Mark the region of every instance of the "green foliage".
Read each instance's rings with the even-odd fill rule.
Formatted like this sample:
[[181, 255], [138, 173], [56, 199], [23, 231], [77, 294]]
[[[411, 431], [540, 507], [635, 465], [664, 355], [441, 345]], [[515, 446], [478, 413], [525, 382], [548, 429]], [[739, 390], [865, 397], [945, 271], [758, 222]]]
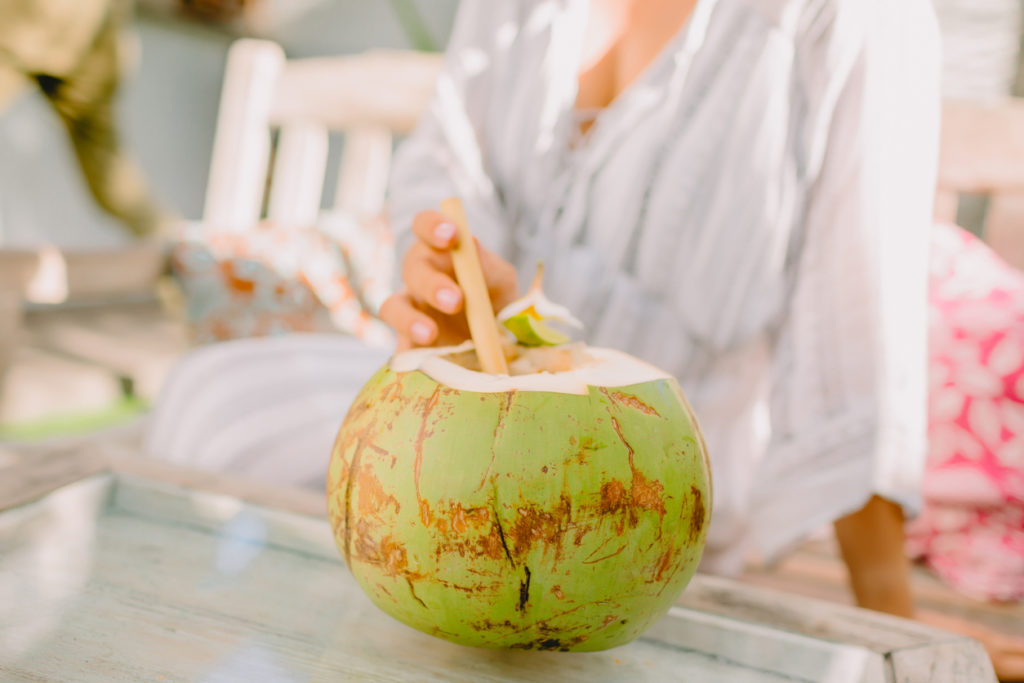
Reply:
[[92, 432], [125, 424], [142, 416], [149, 407], [145, 401], [131, 396], [126, 396], [106, 408], [96, 411], [64, 415], [55, 415], [21, 423], [0, 425], [0, 441], [35, 441], [54, 438], [78, 436]]
[[439, 51], [439, 45], [431, 33], [415, 3], [414, 0], [391, 0], [390, 4], [409, 41], [412, 48], [419, 51], [434, 52]]

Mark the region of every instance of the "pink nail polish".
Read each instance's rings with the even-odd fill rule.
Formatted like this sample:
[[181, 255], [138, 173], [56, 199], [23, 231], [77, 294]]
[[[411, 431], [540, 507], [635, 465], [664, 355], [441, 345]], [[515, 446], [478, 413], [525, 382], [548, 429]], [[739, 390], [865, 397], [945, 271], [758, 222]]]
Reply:
[[437, 301], [441, 308], [447, 312], [454, 312], [458, 305], [461, 298], [458, 292], [450, 289], [440, 289], [436, 294]]
[[421, 322], [417, 322], [412, 324], [410, 332], [413, 340], [419, 344], [427, 344], [430, 340], [431, 331], [429, 326]]
[[433, 233], [436, 239], [443, 241], [449, 240], [455, 236], [456, 232], [455, 226], [449, 223], [439, 223], [434, 229]]

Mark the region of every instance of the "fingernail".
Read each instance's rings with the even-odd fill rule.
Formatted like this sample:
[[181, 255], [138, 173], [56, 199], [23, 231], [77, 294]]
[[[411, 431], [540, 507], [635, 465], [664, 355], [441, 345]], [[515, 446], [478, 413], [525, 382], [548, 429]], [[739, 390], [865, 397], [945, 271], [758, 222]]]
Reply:
[[460, 301], [461, 297], [459, 293], [451, 289], [444, 288], [437, 291], [436, 296], [437, 302], [445, 312], [454, 313]]
[[430, 342], [431, 331], [430, 327], [424, 323], [420, 322], [412, 323], [411, 330], [411, 335], [414, 341], [419, 344], [426, 344]]
[[449, 223], [441, 223], [434, 227], [433, 235], [440, 241], [447, 241], [453, 238], [456, 233], [456, 227]]

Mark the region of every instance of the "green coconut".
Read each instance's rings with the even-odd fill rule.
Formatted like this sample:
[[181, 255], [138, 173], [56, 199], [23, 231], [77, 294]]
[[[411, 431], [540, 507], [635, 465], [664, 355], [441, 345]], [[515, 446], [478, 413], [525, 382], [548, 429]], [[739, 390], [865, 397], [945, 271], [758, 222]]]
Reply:
[[511, 350], [510, 377], [475, 372], [471, 345], [454, 348], [419, 349], [397, 355], [368, 382], [354, 402], [340, 430], [331, 458], [328, 481], [329, 513], [337, 544], [352, 574], [378, 607], [413, 628], [459, 643], [480, 647], [581, 651], [601, 650], [629, 642], [664, 615], [694, 574], [704, 546], [711, 505], [709, 467], [699, 427], [676, 381], [665, 373], [630, 356], [612, 350], [574, 346]]

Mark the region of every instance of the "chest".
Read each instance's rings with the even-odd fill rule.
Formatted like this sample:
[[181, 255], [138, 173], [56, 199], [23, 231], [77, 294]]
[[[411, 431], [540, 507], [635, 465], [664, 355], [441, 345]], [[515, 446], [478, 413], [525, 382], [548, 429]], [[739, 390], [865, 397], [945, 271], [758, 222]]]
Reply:
[[[616, 23], [596, 24], [601, 14], [590, 13], [586, 45], [582, 44], [588, 17], [584, 11], [567, 11], [547, 23], [523, 21], [524, 29], [496, 67], [507, 77], [499, 97], [490, 101], [481, 129], [485, 164], [525, 244], [533, 234], [546, 233], [558, 226], [591, 226], [584, 239], [600, 247], [636, 254], [636, 234], [628, 227], [664, 216], [678, 234], [691, 228], [702, 233], [709, 213], [736, 225], [777, 224], [781, 205], [797, 201], [786, 194], [801, 172], [799, 135], [801, 109], [792, 102], [791, 46], [741, 3], [700, 1], [690, 28], [678, 13], [674, 30], [663, 29], [657, 52], [647, 46], [642, 75], [633, 61], [634, 80], [618, 78], [606, 67], [643, 46], [615, 33]], [[597, 128], [582, 139], [574, 135], [574, 127], [587, 120], [572, 108], [602, 107]], [[604, 34], [607, 49], [594, 51]], [[786, 190], [777, 188], [779, 178], [786, 178]], [[609, 236], [598, 226], [607, 223], [612, 229]], [[587, 84], [601, 84], [598, 90], [588, 90]]]
[[636, 80], [680, 31], [692, 15], [696, 0], [591, 0], [587, 20], [578, 75], [578, 93], [576, 106], [582, 109], [605, 108]]

